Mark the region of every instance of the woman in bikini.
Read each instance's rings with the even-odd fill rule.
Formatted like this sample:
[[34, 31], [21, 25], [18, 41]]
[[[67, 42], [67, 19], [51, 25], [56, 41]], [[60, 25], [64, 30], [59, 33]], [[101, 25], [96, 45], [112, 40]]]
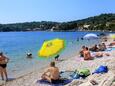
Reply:
[[8, 80], [7, 71], [6, 70], [7, 64], [9, 60], [6, 56], [5, 57], [1, 51], [0, 54], [0, 72], [2, 80], [4, 80], [4, 74], [6, 78], [6, 82]]

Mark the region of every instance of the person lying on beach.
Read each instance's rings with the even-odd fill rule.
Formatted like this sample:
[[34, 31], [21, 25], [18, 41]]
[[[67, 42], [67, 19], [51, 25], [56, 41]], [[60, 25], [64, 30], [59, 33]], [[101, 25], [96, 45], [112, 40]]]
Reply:
[[103, 53], [101, 52], [97, 52], [92, 55], [90, 56], [97, 57], [103, 57]]
[[6, 57], [6, 55], [5, 57], [1, 51], [0, 54], [0, 72], [2, 80], [4, 80], [4, 74], [7, 82], [8, 79], [7, 72], [6, 70], [7, 64], [9, 60], [10, 59]]
[[89, 51], [88, 47], [86, 47], [84, 53], [84, 60], [92, 60], [93, 58], [91, 55], [90, 51]]
[[103, 43], [98, 45], [98, 50], [101, 51], [105, 51], [106, 49], [106, 45]]
[[85, 46], [82, 46], [82, 50], [78, 53], [80, 53], [80, 57], [84, 57], [84, 53], [83, 55], [85, 48]]
[[108, 45], [110, 46], [114, 46], [115, 44], [115, 42], [113, 42]]
[[106, 56], [110, 56], [110, 54], [108, 53], [101, 52], [97, 52], [95, 53], [91, 53], [91, 56], [94, 57], [101, 57]]
[[99, 50], [97, 46], [98, 45], [95, 45], [89, 49], [91, 51], [98, 52]]
[[46, 71], [46, 73], [45, 71], [41, 77], [43, 80], [46, 80], [50, 82], [51, 83], [55, 82], [55, 81], [59, 80], [59, 77], [60, 75], [58, 67], [55, 67], [55, 62], [51, 62], [50, 65], [50, 66]]

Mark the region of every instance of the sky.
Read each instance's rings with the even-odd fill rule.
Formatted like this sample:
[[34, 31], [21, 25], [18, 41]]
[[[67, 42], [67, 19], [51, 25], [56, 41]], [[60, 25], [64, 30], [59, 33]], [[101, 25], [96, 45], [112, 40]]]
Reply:
[[115, 0], [0, 0], [0, 22], [1, 24], [12, 23], [28, 22], [37, 21], [49, 21], [62, 22], [71, 21], [75, 20], [82, 19], [92, 16], [98, 15], [102, 13], [115, 13]]

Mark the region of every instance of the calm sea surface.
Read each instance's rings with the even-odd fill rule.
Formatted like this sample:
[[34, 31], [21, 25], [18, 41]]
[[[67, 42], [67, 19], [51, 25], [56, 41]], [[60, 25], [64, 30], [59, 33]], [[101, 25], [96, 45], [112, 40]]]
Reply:
[[[78, 54], [78, 52], [82, 45], [86, 45], [88, 46], [94, 44], [99, 43], [99, 40], [76, 40], [79, 39], [89, 32], [0, 32], [0, 51], [3, 51], [10, 59], [10, 60], [8, 64], [8, 73], [10, 77], [18, 77], [28, 72], [32, 71], [36, 69], [40, 69], [46, 66], [52, 59], [48, 60], [42, 60], [38, 59], [37, 53], [40, 48], [41, 47], [44, 40], [48, 40], [56, 38], [60, 38], [66, 40], [66, 46], [65, 50], [61, 53], [60, 58], [61, 59], [67, 59]], [[33, 59], [27, 59], [26, 56], [27, 52], [32, 52], [33, 56]], [[98, 34], [101, 32], [92, 32]]]

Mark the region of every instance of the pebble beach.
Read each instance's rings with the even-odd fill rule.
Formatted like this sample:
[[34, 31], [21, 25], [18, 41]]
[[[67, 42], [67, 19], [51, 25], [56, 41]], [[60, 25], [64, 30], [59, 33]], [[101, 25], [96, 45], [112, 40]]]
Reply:
[[[77, 69], [78, 70], [83, 68], [87, 68], [88, 69], [92, 72], [98, 67], [101, 65], [105, 65], [107, 66], [109, 70], [108, 73], [100, 74], [93, 74], [92, 76], [92, 74], [87, 77], [88, 78], [82, 79], [76, 79], [74, 80], [70, 83], [64, 86], [115, 86], [115, 50], [111, 50], [113, 51], [104, 51], [104, 53], [108, 53], [111, 55], [109, 56], [104, 56], [100, 58], [95, 58], [94, 60], [84, 61], [83, 58], [80, 58], [79, 55], [76, 55], [76, 56], [66, 60], [59, 62], [57, 60], [56, 65], [56, 66], [59, 67], [60, 72], [61, 71], [73, 71]], [[44, 68], [42, 69], [41, 70], [41, 71], [36, 70], [23, 76], [19, 77], [15, 79], [9, 80], [8, 82], [2, 81], [0, 81], [0, 86], [51, 86], [49, 85], [37, 83], [38, 82], [36, 81], [41, 79], [41, 76], [45, 68]], [[94, 85], [89, 81], [93, 80], [99, 84], [95, 85]], [[105, 43], [108, 44], [111, 42], [109, 41], [107, 42]]]

